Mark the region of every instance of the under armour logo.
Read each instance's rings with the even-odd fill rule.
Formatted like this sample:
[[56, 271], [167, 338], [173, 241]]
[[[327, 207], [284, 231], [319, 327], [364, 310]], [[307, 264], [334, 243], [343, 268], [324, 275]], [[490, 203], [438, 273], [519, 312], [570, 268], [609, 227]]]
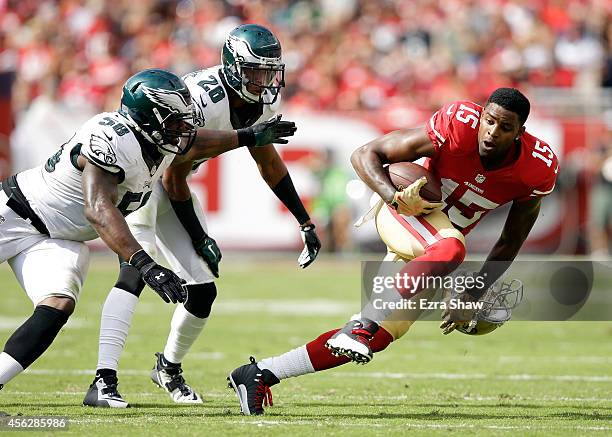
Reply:
[[155, 279], [158, 281], [162, 279], [162, 278], [166, 276], [165, 275], [162, 271], [161, 273], [155, 276]]
[[486, 177], [485, 176], [481, 174], [477, 174], [475, 178], [475, 180], [477, 183], [481, 183], [485, 181]]

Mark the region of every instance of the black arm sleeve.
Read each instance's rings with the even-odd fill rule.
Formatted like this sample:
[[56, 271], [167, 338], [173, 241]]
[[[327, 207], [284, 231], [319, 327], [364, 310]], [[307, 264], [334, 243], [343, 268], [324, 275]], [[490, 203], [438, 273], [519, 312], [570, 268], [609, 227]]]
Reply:
[[176, 201], [170, 200], [171, 205], [179, 220], [193, 241], [197, 241], [203, 238], [207, 235], [202, 226], [195, 212], [192, 199], [190, 198], [184, 201]]
[[299, 223], [301, 225], [310, 220], [310, 218], [299, 197], [294, 186], [289, 173], [287, 173], [272, 190], [279, 199], [288, 209], [292, 213]]

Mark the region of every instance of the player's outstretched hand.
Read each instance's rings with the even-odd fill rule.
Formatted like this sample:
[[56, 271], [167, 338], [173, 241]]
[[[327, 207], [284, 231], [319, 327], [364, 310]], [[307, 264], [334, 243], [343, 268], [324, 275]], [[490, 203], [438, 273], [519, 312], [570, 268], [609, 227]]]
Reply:
[[397, 207], [397, 211], [402, 214], [410, 216], [414, 216], [431, 213], [435, 209], [444, 205], [440, 202], [431, 202], [422, 198], [420, 194], [420, 190], [427, 182], [427, 178], [423, 176], [401, 191], [396, 192], [393, 200]]
[[297, 128], [294, 122], [286, 121], [281, 120], [282, 115], [279, 114], [261, 123], [245, 128], [237, 130], [239, 145], [250, 147], [261, 147], [272, 143], [285, 144], [289, 143], [287, 138], [292, 136], [296, 133]]
[[309, 224], [307, 225], [301, 225], [300, 230], [301, 236], [304, 243], [304, 248], [298, 259], [299, 266], [302, 268], [306, 268], [316, 259], [321, 247], [321, 243], [315, 231], [315, 224]]
[[222, 256], [221, 252], [215, 240], [209, 236], [205, 234], [205, 236], [197, 241], [193, 241], [193, 245], [196, 252], [206, 263], [214, 276], [219, 279], [219, 266]]
[[184, 302], [186, 298], [186, 291], [182, 284], [186, 282], [180, 278], [172, 271], [156, 263], [144, 250], [140, 250], [132, 255], [129, 261], [130, 264], [139, 270], [145, 283], [151, 288], [167, 303], [171, 303]]
[[[447, 335], [454, 331], [458, 327], [464, 326], [468, 332], [476, 324], [474, 318], [475, 320], [476, 309], [466, 308], [452, 308], [450, 302], [450, 298], [446, 300], [446, 308], [443, 312], [442, 317], [443, 321], [440, 325], [443, 334]], [[464, 293], [457, 294], [452, 297], [453, 299], [457, 299], [464, 303], [470, 302], [474, 302], [478, 301], [467, 292], [462, 292]]]

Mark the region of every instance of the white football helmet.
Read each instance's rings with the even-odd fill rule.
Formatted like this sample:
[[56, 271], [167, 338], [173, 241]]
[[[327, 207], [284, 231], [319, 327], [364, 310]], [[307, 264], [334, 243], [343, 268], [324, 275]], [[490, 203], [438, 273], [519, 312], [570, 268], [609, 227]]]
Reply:
[[[515, 279], [507, 281], [502, 278], [500, 278], [488, 289], [478, 302], [483, 302], [482, 308], [475, 313], [473, 319], [455, 328], [458, 331], [468, 335], [482, 335], [490, 333], [512, 318], [512, 311], [520, 304], [523, 298], [524, 285], [521, 280]], [[457, 294], [454, 290], [450, 290], [451, 294], [451, 298], [457, 298]]]

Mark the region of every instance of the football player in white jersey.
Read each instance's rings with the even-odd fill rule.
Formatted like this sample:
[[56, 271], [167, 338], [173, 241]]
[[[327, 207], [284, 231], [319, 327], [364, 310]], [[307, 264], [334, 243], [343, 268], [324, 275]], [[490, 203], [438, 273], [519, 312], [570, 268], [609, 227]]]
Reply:
[[[186, 179], [202, 160], [171, 167], [162, 181], [154, 186], [151, 198], [147, 205], [127, 219], [130, 229], [138, 241], [154, 258], [158, 247], [174, 271], [186, 280], [187, 301], [176, 308], [171, 322], [169, 335], [162, 353], [158, 353], [151, 375], [153, 382], [167, 391], [174, 402], [188, 404], [202, 403], [201, 396], [193, 390], [183, 377], [181, 363], [192, 345], [204, 328], [217, 293], [214, 278], [218, 276], [221, 253], [214, 239], [208, 236], [202, 207], [187, 185]], [[198, 126], [210, 129], [227, 130], [240, 129], [275, 117], [280, 103], [280, 91], [284, 84], [284, 65], [281, 59], [281, 46], [275, 35], [263, 26], [246, 24], [233, 29], [228, 35], [221, 52], [222, 64], [187, 74], [184, 78], [193, 98]], [[101, 321], [98, 361], [96, 375], [84, 400], [85, 405], [104, 407], [127, 407], [128, 403], [122, 399], [115, 388], [110, 396], [105, 380], [116, 387], [118, 363], [140, 293], [144, 285], [137, 270], [127, 265], [123, 265], [120, 279], [109, 293], [104, 306]], [[259, 168], [262, 177], [277, 196], [295, 217], [298, 222], [305, 246], [298, 260], [299, 265], [304, 268], [314, 261], [320, 248], [320, 243], [308, 214], [295, 189], [285, 165], [273, 145], [248, 149]]]
[[293, 123], [276, 120], [236, 131], [216, 131], [197, 129], [191, 95], [183, 80], [174, 74], [161, 70], [145, 70], [131, 77], [124, 85], [120, 111], [97, 114], [84, 124], [45, 164], [9, 177], [0, 182], [0, 262], [8, 261], [18, 281], [35, 306], [34, 312], [8, 339], [0, 356], [0, 388], [34, 362], [50, 345], [73, 311], [87, 272], [89, 257], [88, 248], [83, 242], [100, 236], [109, 247], [141, 274], [142, 280], [167, 302], [184, 302], [186, 295], [181, 279], [172, 271], [156, 263], [131, 234], [124, 217], [146, 203], [157, 181], [171, 164], [179, 166], [184, 162], [211, 157], [243, 145], [254, 146], [267, 144], [296, 131]]

